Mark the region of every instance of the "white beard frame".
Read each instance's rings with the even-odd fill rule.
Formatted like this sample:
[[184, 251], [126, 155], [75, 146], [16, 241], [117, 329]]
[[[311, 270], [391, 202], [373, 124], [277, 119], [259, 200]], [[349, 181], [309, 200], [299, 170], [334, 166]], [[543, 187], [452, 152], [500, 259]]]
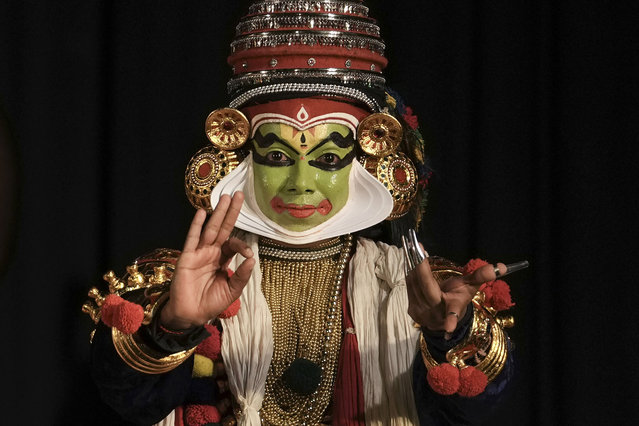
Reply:
[[285, 228], [265, 216], [257, 204], [255, 196], [252, 155], [250, 154], [243, 162], [217, 184], [211, 194], [211, 208], [215, 209], [222, 194], [232, 195], [237, 191], [244, 191], [245, 199], [235, 226], [240, 229], [262, 236], [290, 244], [306, 244], [362, 230], [381, 222], [389, 216], [393, 208], [393, 198], [385, 187], [375, 178], [366, 171], [356, 159], [353, 160], [349, 178], [349, 196], [345, 206], [333, 216], [317, 226], [304, 231], [292, 231]]

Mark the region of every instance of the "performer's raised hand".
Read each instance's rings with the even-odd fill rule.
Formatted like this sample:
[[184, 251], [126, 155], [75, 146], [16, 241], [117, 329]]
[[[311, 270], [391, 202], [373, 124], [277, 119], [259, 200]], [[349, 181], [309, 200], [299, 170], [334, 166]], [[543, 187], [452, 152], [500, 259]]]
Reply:
[[[481, 285], [486, 282], [492, 281], [497, 278], [496, 268], [501, 276], [507, 273], [506, 264], [486, 265], [467, 275], [459, 277], [452, 277], [439, 284], [433, 275], [428, 260], [423, 260], [408, 272], [406, 278], [409, 303], [408, 313], [416, 322], [430, 330], [451, 333], [456, 329], [459, 319], [463, 318], [469, 304]], [[423, 246], [419, 245], [423, 251]]]
[[[255, 263], [252, 250], [241, 240], [229, 237], [239, 214], [244, 198], [243, 192], [237, 192], [231, 197], [223, 194], [205, 226], [206, 212], [201, 209], [196, 212], [187, 235], [183, 251], [177, 262], [175, 273], [170, 290], [170, 298], [161, 313], [161, 324], [172, 329], [185, 329], [195, 325], [201, 325], [216, 317], [238, 298], [249, 279]], [[240, 254], [246, 258], [239, 266], [231, 277], [228, 276], [227, 269], [229, 262], [235, 254]]]

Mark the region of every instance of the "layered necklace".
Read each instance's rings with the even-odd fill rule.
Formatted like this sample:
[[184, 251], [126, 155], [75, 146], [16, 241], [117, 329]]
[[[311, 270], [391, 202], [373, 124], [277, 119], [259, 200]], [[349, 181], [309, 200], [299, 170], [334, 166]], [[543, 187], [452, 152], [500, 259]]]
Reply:
[[264, 424], [279, 425], [315, 425], [320, 423], [331, 401], [338, 363], [341, 341], [342, 318], [341, 313], [341, 285], [352, 244], [351, 234], [326, 241], [309, 248], [291, 248], [266, 238], [260, 238], [259, 252], [262, 275], [262, 290], [272, 315], [273, 327], [274, 353], [267, 377], [265, 396], [260, 413]]

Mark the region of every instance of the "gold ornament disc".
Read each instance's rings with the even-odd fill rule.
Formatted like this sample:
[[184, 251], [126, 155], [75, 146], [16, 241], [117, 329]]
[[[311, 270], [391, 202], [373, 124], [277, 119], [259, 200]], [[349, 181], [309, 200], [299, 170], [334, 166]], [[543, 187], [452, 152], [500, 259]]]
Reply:
[[363, 151], [367, 154], [378, 158], [385, 156], [394, 152], [401, 142], [403, 135], [403, 129], [399, 121], [391, 115], [384, 113], [376, 113], [368, 116], [362, 120], [358, 126], [357, 133], [357, 139]]
[[238, 110], [231, 108], [221, 108], [210, 113], [205, 122], [205, 132], [210, 142], [216, 147], [222, 150], [233, 150], [242, 146], [247, 140], [249, 136], [250, 125], [248, 120], [244, 114]]
[[388, 155], [382, 158], [368, 157], [364, 160], [363, 165], [366, 170], [385, 186], [393, 198], [394, 202], [394, 206], [389, 217], [385, 220], [393, 220], [403, 216], [408, 212], [417, 194], [417, 175], [415, 167], [412, 162], [405, 154], [399, 152], [397, 153]]
[[222, 179], [238, 166], [243, 159], [234, 151], [227, 151], [221, 150], [213, 146], [206, 146], [198, 151], [191, 159], [187, 166], [185, 173], [185, 189], [187, 197], [192, 205], [196, 208], [204, 208], [208, 213], [212, 212], [210, 201], [210, 196], [213, 189], [219, 182]]

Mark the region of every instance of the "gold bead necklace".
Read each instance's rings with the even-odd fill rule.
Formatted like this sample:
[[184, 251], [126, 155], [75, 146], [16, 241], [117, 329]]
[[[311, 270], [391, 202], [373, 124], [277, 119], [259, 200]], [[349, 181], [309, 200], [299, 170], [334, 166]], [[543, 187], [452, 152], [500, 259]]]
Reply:
[[[272, 315], [273, 327], [274, 352], [266, 381], [266, 391], [260, 415], [264, 424], [279, 425], [314, 425], [319, 424], [331, 401], [341, 343], [342, 318], [341, 313], [341, 283], [352, 245], [351, 234], [340, 238], [333, 239], [311, 248], [292, 248], [283, 246], [271, 240], [260, 238], [259, 250], [263, 292]], [[321, 367], [321, 380], [316, 390], [308, 395], [299, 394], [290, 389], [282, 380], [282, 376], [293, 361], [301, 357]]]

